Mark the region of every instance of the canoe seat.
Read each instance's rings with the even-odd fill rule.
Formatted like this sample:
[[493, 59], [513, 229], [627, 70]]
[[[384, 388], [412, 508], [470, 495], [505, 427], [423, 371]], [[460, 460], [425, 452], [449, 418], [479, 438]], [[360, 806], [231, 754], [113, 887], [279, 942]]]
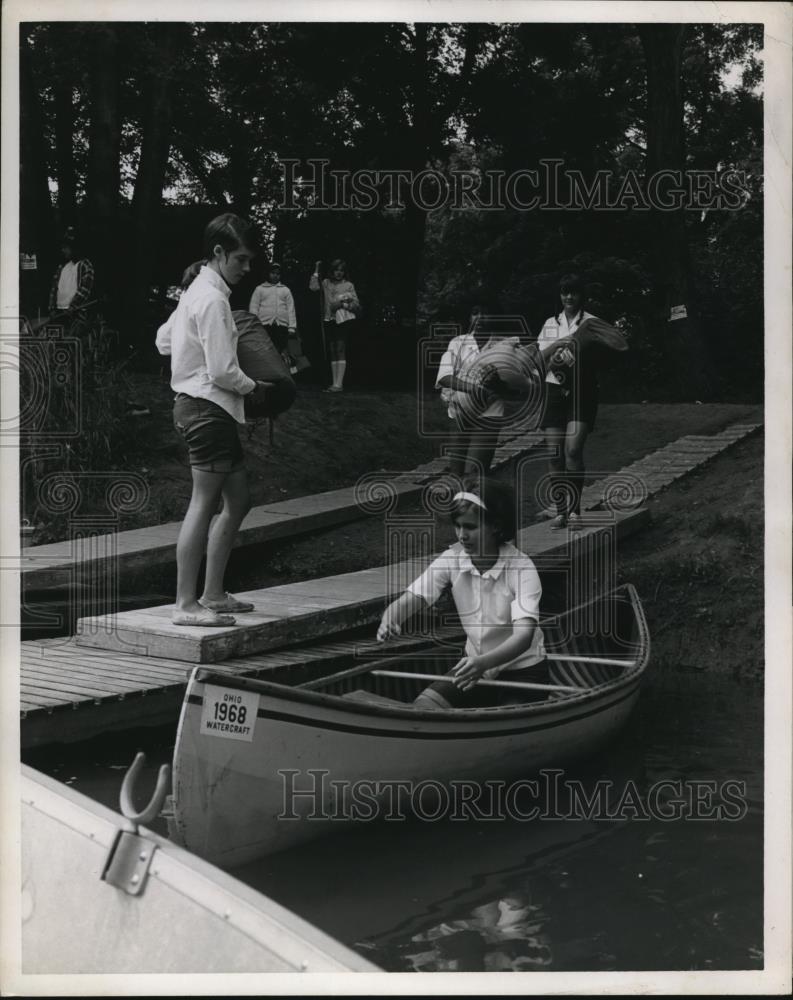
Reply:
[[361, 689], [357, 689], [346, 693], [342, 697], [361, 702], [366, 702], [384, 705], [397, 706], [402, 708], [409, 707], [407, 703], [371, 692]]

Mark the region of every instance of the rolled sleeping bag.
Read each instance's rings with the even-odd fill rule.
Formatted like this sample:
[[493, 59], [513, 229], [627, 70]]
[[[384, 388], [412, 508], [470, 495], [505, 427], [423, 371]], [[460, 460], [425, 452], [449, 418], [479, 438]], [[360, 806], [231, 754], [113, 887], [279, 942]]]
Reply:
[[572, 335], [580, 344], [582, 349], [595, 345], [604, 347], [621, 352], [628, 350], [628, 343], [623, 333], [615, 327], [598, 317], [591, 317], [584, 320]]
[[541, 373], [537, 363], [536, 355], [516, 337], [510, 337], [485, 346], [467, 368], [466, 373], [469, 377], [476, 379], [485, 379], [488, 373], [494, 370], [500, 381], [492, 383], [492, 388], [498, 395], [501, 388], [505, 396], [528, 394], [532, 389], [533, 384], [541, 379]]
[[[583, 321], [570, 336], [570, 342], [566, 345], [576, 356], [573, 363], [580, 357], [585, 375], [588, 371], [587, 367], [586, 354], [591, 347], [605, 348], [619, 352], [628, 351], [628, 343], [624, 334], [615, 327], [598, 317], [589, 317]], [[570, 361], [555, 365], [553, 355], [548, 364], [550, 371], [556, 374], [568, 372], [570, 368]]]
[[258, 318], [246, 310], [236, 310], [231, 313], [240, 337], [237, 343], [237, 355], [239, 366], [246, 375], [254, 380], [271, 382], [275, 384], [265, 392], [256, 394], [259, 398], [254, 402], [249, 395], [245, 397], [245, 415], [252, 419], [275, 416], [287, 410], [293, 403], [297, 393], [297, 389], [284, 361]]
[[[506, 338], [487, 345], [461, 373], [473, 382], [487, 383], [487, 388], [499, 398], [520, 405], [520, 414], [528, 418], [541, 409], [542, 404], [544, 373], [535, 351], [516, 336]], [[455, 394], [455, 402], [470, 419], [481, 414], [482, 400], [475, 394], [459, 392]], [[487, 380], [492, 371], [498, 376], [498, 380]]]

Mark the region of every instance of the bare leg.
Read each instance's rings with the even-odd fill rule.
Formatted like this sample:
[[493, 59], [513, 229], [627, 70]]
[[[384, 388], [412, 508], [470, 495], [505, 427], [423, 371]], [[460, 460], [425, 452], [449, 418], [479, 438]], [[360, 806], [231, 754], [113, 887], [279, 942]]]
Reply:
[[344, 339], [335, 341], [335, 353], [336, 367], [334, 373], [334, 385], [341, 389], [343, 385], [346, 368], [346, 347]]
[[496, 446], [496, 440], [494, 432], [479, 432], [473, 434], [468, 452], [466, 474], [488, 476]]
[[188, 613], [204, 613], [205, 609], [197, 601], [198, 574], [207, 542], [210, 522], [216, 511], [226, 478], [224, 474], [192, 469], [193, 487], [190, 503], [180, 530], [176, 548], [177, 573], [176, 606], [177, 611]]
[[570, 509], [572, 513], [580, 513], [580, 506], [585, 468], [583, 455], [584, 447], [589, 431], [588, 425], [584, 422], [570, 421], [567, 426], [564, 448], [564, 461], [573, 494], [572, 503]]
[[460, 427], [453, 421], [453, 427], [448, 455], [449, 455], [449, 470], [452, 474], [462, 478], [465, 471], [466, 458], [468, 453], [471, 441], [471, 432]]
[[250, 498], [245, 470], [240, 469], [228, 474], [222, 487], [223, 509], [212, 524], [208, 536], [205, 584], [202, 600], [213, 601], [221, 601], [225, 598], [224, 577], [228, 561], [238, 529], [250, 509]]
[[550, 485], [549, 493], [551, 501], [555, 505], [558, 514], [565, 514], [568, 506], [564, 500], [565, 445], [565, 432], [564, 428], [550, 427], [545, 429], [545, 442], [550, 451], [548, 466]]

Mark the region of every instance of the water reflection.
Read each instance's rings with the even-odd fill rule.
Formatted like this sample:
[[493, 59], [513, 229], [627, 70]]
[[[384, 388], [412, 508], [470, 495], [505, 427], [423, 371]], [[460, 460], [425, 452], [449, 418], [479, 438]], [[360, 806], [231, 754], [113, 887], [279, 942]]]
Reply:
[[527, 895], [518, 893], [472, 908], [469, 917], [440, 923], [411, 937], [410, 945], [420, 945], [420, 950], [404, 952], [404, 960], [412, 971], [537, 971], [552, 964], [551, 948], [541, 929], [546, 918], [539, 906], [531, 904]]

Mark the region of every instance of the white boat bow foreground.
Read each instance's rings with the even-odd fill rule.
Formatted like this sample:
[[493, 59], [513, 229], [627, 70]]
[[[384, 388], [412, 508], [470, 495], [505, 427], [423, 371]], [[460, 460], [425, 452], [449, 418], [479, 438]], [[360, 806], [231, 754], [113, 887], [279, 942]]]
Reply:
[[36, 770], [23, 765], [21, 780], [22, 817], [21, 972], [25, 975], [308, 972], [379, 971], [377, 967], [272, 900], [144, 828]]

